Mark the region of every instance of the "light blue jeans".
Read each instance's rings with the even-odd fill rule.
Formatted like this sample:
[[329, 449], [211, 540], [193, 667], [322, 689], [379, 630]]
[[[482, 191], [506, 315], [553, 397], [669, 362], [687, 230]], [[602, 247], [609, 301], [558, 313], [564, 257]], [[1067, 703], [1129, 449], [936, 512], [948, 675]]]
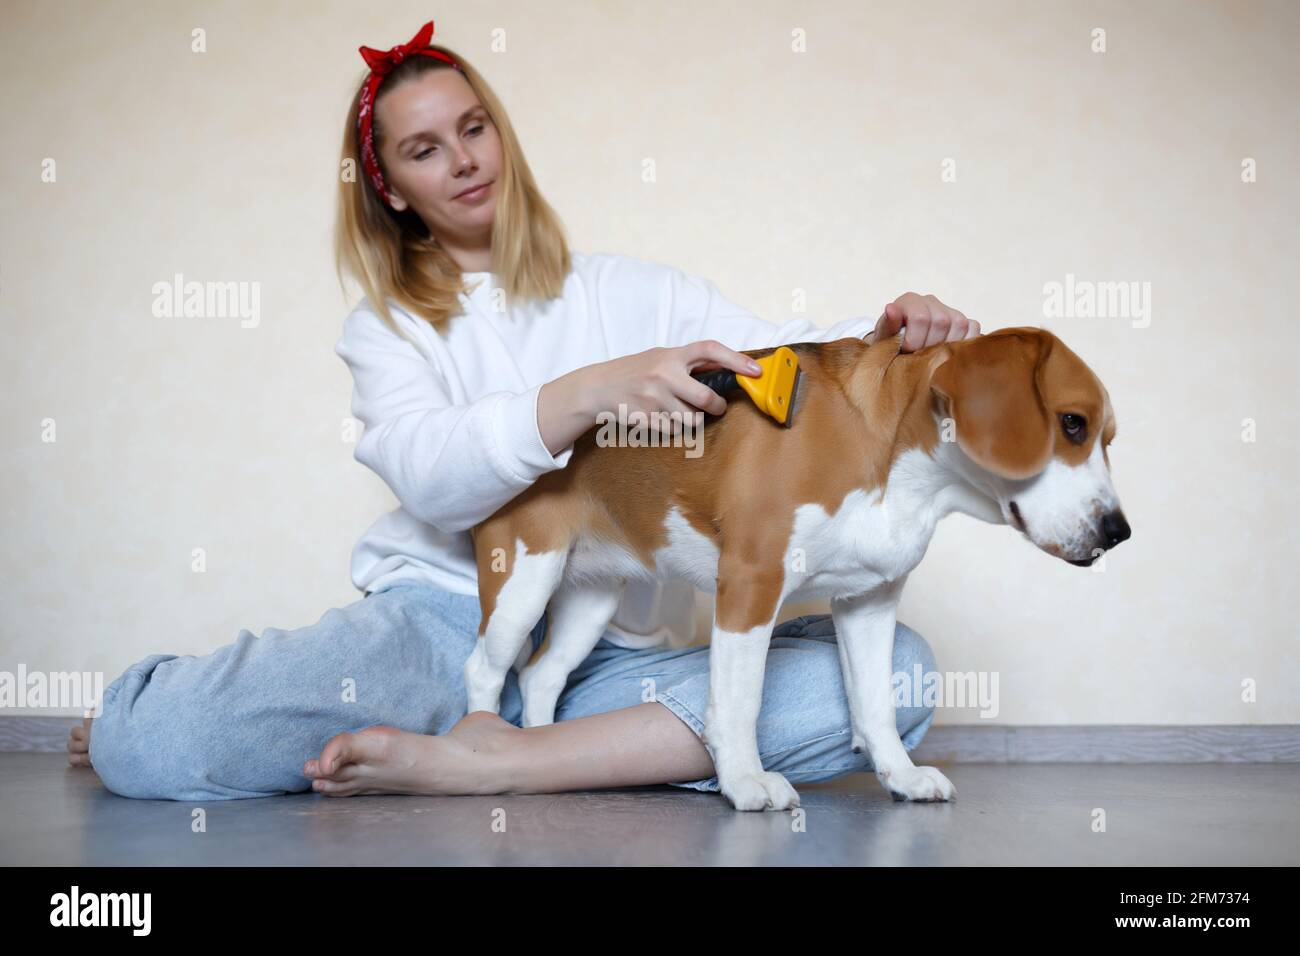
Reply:
[[[125, 797], [190, 801], [253, 798], [311, 789], [301, 767], [335, 734], [381, 724], [423, 734], [443, 734], [467, 713], [462, 668], [476, 642], [480, 611], [477, 597], [450, 593], [423, 582], [401, 581], [344, 607], [327, 610], [317, 623], [289, 631], [268, 627], [260, 638], [243, 629], [235, 642], [204, 656], [154, 654], [131, 666], [105, 689], [101, 716], [94, 721], [89, 757], [108, 790]], [[867, 755], [852, 752], [850, 717], [842, 686], [833, 624], [828, 614], [790, 619], [776, 626], [768, 655], [757, 735], [763, 767], [783, 773], [794, 785], [872, 769]], [[657, 700], [700, 735], [710, 681], [708, 648], [629, 650], [602, 639], [566, 684], [554, 719], [563, 721]], [[925, 673], [935, 669], [931, 648], [917, 633], [898, 624], [892, 666], [910, 675], [918, 661]], [[896, 708], [898, 731], [909, 752], [919, 743], [933, 720], [933, 707]], [[508, 673], [499, 714], [518, 727], [523, 709], [515, 673]], [[672, 785], [718, 792], [717, 777]], [[542, 643], [545, 615], [532, 632], [534, 648]]]

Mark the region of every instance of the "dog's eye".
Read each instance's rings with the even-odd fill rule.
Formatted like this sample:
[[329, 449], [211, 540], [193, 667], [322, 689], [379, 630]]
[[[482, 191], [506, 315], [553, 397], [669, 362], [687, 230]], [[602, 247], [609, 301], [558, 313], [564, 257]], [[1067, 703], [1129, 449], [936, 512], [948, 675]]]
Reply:
[[1083, 416], [1072, 413], [1061, 414], [1061, 421], [1063, 430], [1068, 439], [1075, 444], [1081, 444], [1086, 438], [1086, 420]]

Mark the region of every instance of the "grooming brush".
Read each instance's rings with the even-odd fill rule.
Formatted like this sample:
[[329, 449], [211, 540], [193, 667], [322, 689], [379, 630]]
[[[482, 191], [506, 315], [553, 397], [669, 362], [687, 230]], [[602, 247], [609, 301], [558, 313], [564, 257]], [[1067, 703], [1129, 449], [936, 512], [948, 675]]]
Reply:
[[724, 368], [691, 375], [724, 397], [737, 388], [744, 390], [760, 410], [785, 427], [791, 427], [794, 405], [800, 384], [801, 373], [797, 355], [787, 346], [779, 346], [768, 355], [755, 360], [762, 370], [758, 376], [743, 375]]

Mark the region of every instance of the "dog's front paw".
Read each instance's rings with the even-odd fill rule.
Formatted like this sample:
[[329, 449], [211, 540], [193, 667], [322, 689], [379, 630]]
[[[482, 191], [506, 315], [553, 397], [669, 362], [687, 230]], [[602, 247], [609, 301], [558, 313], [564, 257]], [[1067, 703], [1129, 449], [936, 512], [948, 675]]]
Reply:
[[952, 800], [955, 796], [955, 787], [940, 771], [933, 767], [925, 766], [914, 766], [891, 771], [877, 771], [878, 779], [896, 801], [938, 802]]
[[733, 804], [735, 809], [745, 811], [771, 809], [781, 811], [799, 806], [799, 796], [791, 784], [778, 772], [759, 771], [718, 778], [723, 795]]

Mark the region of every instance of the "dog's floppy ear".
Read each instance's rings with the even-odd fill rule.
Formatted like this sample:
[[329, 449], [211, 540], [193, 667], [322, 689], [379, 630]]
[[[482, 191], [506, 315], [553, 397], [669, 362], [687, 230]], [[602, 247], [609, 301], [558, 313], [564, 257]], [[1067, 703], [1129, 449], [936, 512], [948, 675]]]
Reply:
[[950, 345], [951, 356], [934, 370], [931, 379], [932, 390], [943, 398], [955, 422], [957, 443], [970, 458], [990, 472], [1012, 480], [1030, 477], [1043, 470], [1052, 455], [1054, 440], [1053, 422], [1041, 394], [1041, 374], [1052, 345], [1052, 338], [1029, 326], [999, 330]]

